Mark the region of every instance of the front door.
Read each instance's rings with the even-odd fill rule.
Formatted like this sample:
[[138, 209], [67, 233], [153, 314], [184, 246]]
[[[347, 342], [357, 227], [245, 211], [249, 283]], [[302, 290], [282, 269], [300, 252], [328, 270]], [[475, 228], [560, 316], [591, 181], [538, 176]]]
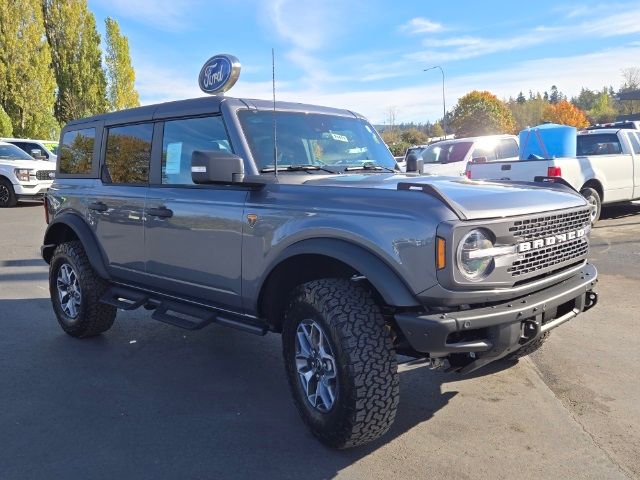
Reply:
[[247, 197], [247, 191], [239, 187], [220, 185], [195, 186], [191, 180], [191, 155], [196, 150], [232, 150], [221, 117], [217, 116], [165, 121], [162, 142], [162, 157], [159, 181], [150, 186], [145, 209], [145, 238], [147, 283], [163, 291], [206, 301], [220, 307], [239, 311], [241, 307], [241, 260], [244, 205]]

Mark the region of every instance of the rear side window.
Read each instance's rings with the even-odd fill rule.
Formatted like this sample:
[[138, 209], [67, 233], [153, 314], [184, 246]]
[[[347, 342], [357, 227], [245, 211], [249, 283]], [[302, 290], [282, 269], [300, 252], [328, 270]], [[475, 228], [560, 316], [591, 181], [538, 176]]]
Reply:
[[500, 159], [515, 157], [519, 157], [519, 150], [517, 142], [511, 138], [506, 139], [501, 139], [497, 149], [498, 157]]
[[149, 177], [149, 168], [151, 156], [151, 147], [153, 131], [153, 123], [141, 124], [109, 128], [107, 135], [107, 141], [105, 159], [105, 164], [101, 175], [103, 182], [115, 184], [147, 184]]
[[487, 161], [493, 161], [497, 159], [496, 149], [489, 147], [478, 147], [473, 150], [472, 157], [473, 158], [485, 157]]
[[162, 161], [162, 184], [185, 185], [193, 184], [191, 174], [191, 158], [194, 151], [219, 151], [232, 153], [230, 144], [224, 124], [220, 116], [185, 119], [164, 122], [164, 127]]
[[599, 155], [618, 154], [622, 154], [622, 148], [619, 140], [617, 134], [589, 134], [585, 135], [579, 135], [577, 138], [577, 156]]
[[95, 128], [81, 129], [83, 130], [67, 131], [64, 135], [62, 145], [60, 145], [60, 156], [58, 160], [60, 173], [65, 174], [76, 175], [91, 174], [95, 135]]

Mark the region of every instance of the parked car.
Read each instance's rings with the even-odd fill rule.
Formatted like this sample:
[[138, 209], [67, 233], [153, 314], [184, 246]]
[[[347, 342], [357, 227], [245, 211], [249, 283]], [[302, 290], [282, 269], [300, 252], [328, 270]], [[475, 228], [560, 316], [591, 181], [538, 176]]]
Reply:
[[49, 161], [55, 162], [57, 159], [58, 145], [57, 141], [10, 138], [3, 138], [2, 141], [15, 145], [31, 156], [37, 159], [45, 159]]
[[55, 174], [55, 164], [35, 159], [13, 144], [0, 141], [0, 208], [15, 206], [20, 199], [30, 200], [41, 199], [53, 182]]
[[533, 181], [539, 177], [556, 177], [561, 178], [577, 191], [581, 192], [592, 206], [592, 222], [599, 220], [602, 205], [622, 202], [640, 199], [640, 131], [633, 128], [598, 129], [577, 132], [577, 157], [562, 157], [550, 159], [531, 159], [516, 161], [499, 161], [488, 163], [470, 162], [465, 175], [471, 179]]
[[[396, 353], [412, 356], [418, 364], [443, 367], [448, 363], [454, 371], [469, 373], [503, 357], [525, 355], [539, 347], [551, 330], [596, 305], [596, 268], [588, 263], [589, 206], [583, 197], [570, 189], [528, 185], [496, 185], [396, 171], [394, 159], [369, 121], [351, 111], [294, 103], [215, 96], [136, 108], [69, 122], [62, 131], [58, 176], [45, 201], [48, 223], [41, 252], [49, 267], [49, 285], [53, 310], [62, 329], [73, 337], [88, 337], [108, 331], [120, 309], [150, 308], [154, 319], [192, 330], [214, 322], [260, 335], [273, 331], [282, 335], [284, 364], [294, 402], [305, 423], [320, 440], [333, 447], [348, 448], [370, 442], [387, 432], [394, 420], [400, 396]], [[224, 73], [211, 72], [216, 65], [203, 69], [207, 86]], [[542, 247], [552, 241], [564, 247], [556, 252]]]

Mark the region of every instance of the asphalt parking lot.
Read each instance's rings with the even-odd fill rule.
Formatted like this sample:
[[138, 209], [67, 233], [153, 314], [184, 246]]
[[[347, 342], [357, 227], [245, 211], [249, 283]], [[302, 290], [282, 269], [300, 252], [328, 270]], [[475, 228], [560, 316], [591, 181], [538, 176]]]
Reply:
[[401, 372], [401, 400], [397, 420], [390, 433], [372, 445], [345, 452], [330, 451], [314, 440], [297, 416], [291, 401], [281, 360], [279, 336], [258, 337], [214, 325], [192, 333], [151, 320], [147, 311], [120, 312], [114, 328], [100, 337], [79, 341], [64, 334], [57, 324], [48, 299], [47, 268], [38, 255], [45, 221], [41, 204], [21, 204], [18, 208], [0, 210], [0, 402], [0, 479], [97, 479], [116, 478], [157, 479], [286, 478], [325, 479], [429, 478], [450, 479], [483, 478], [570, 478], [593, 479], [640, 478], [640, 204], [607, 208], [592, 235], [592, 259], [600, 271], [600, 303], [592, 310], [556, 330], [541, 351], [517, 364], [502, 362], [469, 377], [420, 369]]

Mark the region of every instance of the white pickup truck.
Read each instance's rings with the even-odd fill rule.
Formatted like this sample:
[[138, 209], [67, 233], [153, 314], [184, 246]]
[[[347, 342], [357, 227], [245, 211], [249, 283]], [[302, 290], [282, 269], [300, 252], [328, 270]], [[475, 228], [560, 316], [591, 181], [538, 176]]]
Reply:
[[20, 199], [41, 199], [53, 182], [55, 175], [56, 164], [45, 160], [36, 160], [15, 145], [0, 141], [0, 208], [15, 206]]
[[467, 164], [466, 174], [467, 178], [478, 180], [504, 180], [533, 182], [541, 177], [560, 177], [573, 188], [582, 193], [593, 206], [592, 223], [599, 219], [602, 205], [623, 202], [640, 199], [640, 130], [615, 128], [609, 129], [598, 128], [579, 132], [577, 136], [577, 156], [536, 160], [480, 162], [473, 160]]

